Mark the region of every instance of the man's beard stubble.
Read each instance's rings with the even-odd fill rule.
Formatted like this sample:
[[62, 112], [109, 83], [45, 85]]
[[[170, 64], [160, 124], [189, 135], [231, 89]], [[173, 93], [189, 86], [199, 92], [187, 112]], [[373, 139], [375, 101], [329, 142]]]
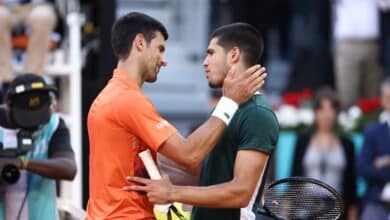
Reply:
[[224, 72], [223, 77], [219, 83], [212, 83], [211, 79], [209, 79], [208, 83], [209, 87], [214, 89], [217, 88], [222, 88], [223, 86], [224, 79], [226, 78], [227, 74], [230, 69], [230, 68], [226, 63], [225, 70], [222, 72]]

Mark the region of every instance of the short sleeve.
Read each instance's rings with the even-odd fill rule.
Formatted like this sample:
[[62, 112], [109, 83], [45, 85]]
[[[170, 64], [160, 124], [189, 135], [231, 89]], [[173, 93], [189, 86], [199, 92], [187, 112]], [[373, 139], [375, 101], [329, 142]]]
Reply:
[[138, 92], [130, 92], [121, 98], [121, 102], [117, 104], [114, 108], [114, 114], [117, 121], [122, 125], [128, 129], [132, 133], [141, 139], [150, 148], [155, 151], [158, 151], [159, 147], [163, 143], [173, 134], [178, 131], [167, 121], [160, 116], [157, 111], [149, 100], [142, 94]]
[[244, 150], [248, 149], [257, 150], [269, 154], [271, 154], [277, 143], [279, 128], [277, 120], [273, 112], [270, 110], [257, 106], [252, 108], [251, 108], [244, 112], [242, 112], [241, 116], [238, 122], [238, 140], [239, 138], [238, 150]]
[[53, 153], [57, 152], [62, 151], [69, 151], [73, 152], [72, 148], [71, 147], [69, 130], [64, 121], [61, 117], [58, 125], [49, 142], [49, 147], [48, 152], [49, 158]]

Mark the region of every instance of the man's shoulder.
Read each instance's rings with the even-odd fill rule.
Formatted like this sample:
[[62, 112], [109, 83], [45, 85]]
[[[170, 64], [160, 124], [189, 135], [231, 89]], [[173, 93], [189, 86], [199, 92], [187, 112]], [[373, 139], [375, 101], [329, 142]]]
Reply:
[[[243, 128], [252, 130], [257, 131], [261, 131], [262, 135], [259, 136], [266, 136], [270, 135], [276, 140], [279, 133], [279, 124], [276, 116], [269, 104], [261, 97], [255, 97], [250, 100], [246, 103], [240, 107], [239, 111], [236, 113], [235, 118], [234, 126], [231, 127], [234, 128], [239, 129]], [[254, 134], [257, 136], [260, 134], [258, 132]]]
[[387, 128], [386, 124], [378, 122], [379, 121], [374, 121], [376, 122], [373, 122], [367, 126], [364, 130], [364, 134], [368, 135], [377, 134], [378, 131], [383, 129]]
[[127, 108], [131, 107], [140, 103], [149, 103], [149, 102], [145, 95], [141, 91], [132, 89], [124, 88], [121, 86], [117, 86], [113, 84], [108, 84], [98, 95], [92, 103], [91, 108], [95, 108], [99, 109], [107, 107], [110, 109], [120, 108], [124, 106]]
[[[243, 128], [248, 129], [259, 131], [264, 131], [263, 134], [268, 135], [277, 136], [279, 131], [279, 124], [276, 116], [271, 107], [267, 103], [262, 100], [252, 99], [240, 107], [233, 119], [235, 123], [230, 127], [238, 130]], [[256, 137], [258, 134], [256, 132]]]
[[238, 114], [245, 115], [248, 117], [255, 117], [268, 118], [271, 120], [275, 120], [277, 123], [277, 119], [275, 114], [272, 108], [268, 102], [266, 101], [262, 95], [256, 95], [247, 102], [241, 106], [240, 107], [238, 113]]
[[58, 124], [56, 128], [56, 130], [65, 129], [69, 129], [67, 125], [66, 124], [65, 119], [60, 116], [59, 116], [58, 120], [59, 118]]
[[138, 90], [133, 88], [130, 88], [125, 85], [119, 83], [109, 82], [111, 83], [107, 84], [105, 88], [101, 91], [99, 95], [101, 95], [105, 97], [110, 97], [115, 99], [124, 97], [137, 98], [141, 98], [145, 99], [147, 97], [143, 94], [142, 90]]

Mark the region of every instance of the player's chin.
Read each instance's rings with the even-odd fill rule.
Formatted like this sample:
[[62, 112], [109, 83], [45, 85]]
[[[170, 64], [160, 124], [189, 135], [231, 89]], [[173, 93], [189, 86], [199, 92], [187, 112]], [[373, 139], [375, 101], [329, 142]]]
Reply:
[[209, 81], [208, 84], [210, 88], [221, 88], [222, 86], [222, 84], [220, 83], [214, 83], [216, 82]]
[[145, 81], [151, 83], [155, 82], [157, 79], [157, 74], [156, 76], [147, 78]]

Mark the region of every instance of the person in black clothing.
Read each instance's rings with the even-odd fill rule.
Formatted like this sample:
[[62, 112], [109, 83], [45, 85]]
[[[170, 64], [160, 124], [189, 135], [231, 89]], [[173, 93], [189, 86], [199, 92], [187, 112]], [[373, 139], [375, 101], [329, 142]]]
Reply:
[[382, 66], [383, 64], [384, 72], [384, 76], [386, 77], [390, 77], [390, 1], [386, 1], [389, 2], [385, 4], [388, 4], [381, 7], [380, 8], [380, 59]]
[[[12, 165], [20, 171], [20, 176], [13, 185], [2, 183], [0, 185], [0, 189], [2, 193], [0, 196], [0, 213], [4, 213], [5, 219], [57, 219], [55, 180], [71, 180], [75, 177], [77, 169], [74, 157], [74, 153], [71, 147], [69, 131], [63, 119], [51, 110], [51, 99], [50, 92], [57, 90], [46, 84], [42, 77], [34, 74], [21, 74], [11, 81], [9, 89], [6, 95], [6, 104], [0, 107], [0, 141], [2, 145], [0, 152], [0, 169], [3, 170], [6, 165]], [[31, 148], [22, 154], [19, 152], [11, 156], [5, 155], [5, 148], [10, 149], [20, 149], [21, 143], [26, 144], [30, 144]], [[19, 138], [23, 131], [23, 139]], [[24, 136], [29, 133], [31, 136]]]
[[292, 176], [305, 176], [317, 179], [330, 185], [338, 191], [344, 200], [346, 209], [344, 218], [353, 219], [357, 219], [357, 210], [356, 205], [357, 201], [356, 192], [356, 184], [354, 144], [347, 138], [342, 136], [335, 131], [335, 126], [338, 112], [340, 108], [340, 104], [332, 89], [325, 88], [319, 90], [315, 98], [314, 108], [315, 118], [315, 126], [313, 131], [309, 134], [299, 135], [295, 148], [294, 160], [292, 170]]
[[357, 158], [357, 173], [366, 180], [367, 186], [366, 190], [362, 198], [362, 209], [361, 220], [382, 219], [387, 219], [390, 215], [390, 199], [386, 192], [390, 186], [390, 126], [390, 78], [386, 78], [382, 83], [381, 88], [381, 105], [383, 109], [377, 120], [366, 127], [363, 132], [363, 142], [361, 150]]

